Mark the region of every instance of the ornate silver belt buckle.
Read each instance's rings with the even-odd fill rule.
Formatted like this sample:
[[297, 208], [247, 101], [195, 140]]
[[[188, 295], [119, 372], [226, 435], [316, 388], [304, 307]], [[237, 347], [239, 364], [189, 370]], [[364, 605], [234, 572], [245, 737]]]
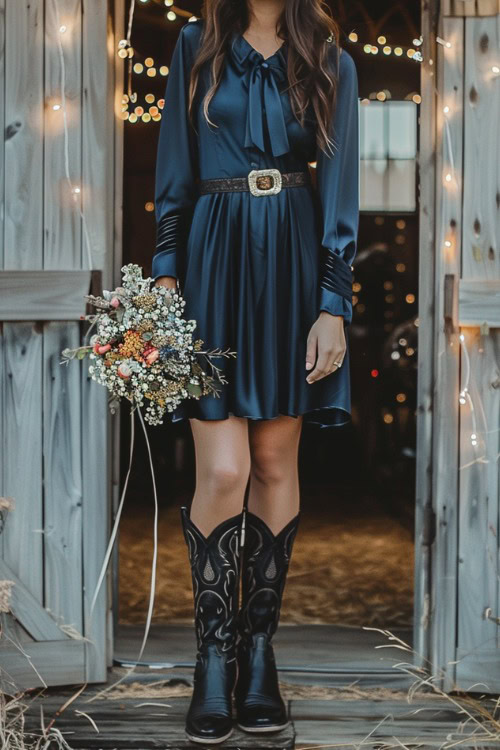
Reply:
[[259, 170], [252, 170], [248, 175], [248, 183], [250, 192], [255, 196], [273, 195], [279, 193], [282, 188], [282, 177], [281, 172], [277, 169], [263, 169]]

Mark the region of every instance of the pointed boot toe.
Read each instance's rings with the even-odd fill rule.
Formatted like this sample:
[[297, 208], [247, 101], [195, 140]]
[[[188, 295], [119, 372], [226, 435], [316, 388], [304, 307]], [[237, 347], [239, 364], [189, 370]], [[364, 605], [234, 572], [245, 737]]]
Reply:
[[218, 744], [229, 738], [233, 732], [233, 722], [230, 716], [221, 715], [213, 714], [190, 718], [186, 723], [186, 736], [193, 742], [203, 744]]

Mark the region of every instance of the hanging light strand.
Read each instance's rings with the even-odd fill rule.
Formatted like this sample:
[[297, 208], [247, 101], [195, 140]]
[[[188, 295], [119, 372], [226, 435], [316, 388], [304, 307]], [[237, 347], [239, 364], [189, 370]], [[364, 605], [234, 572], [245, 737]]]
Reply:
[[387, 56], [394, 54], [395, 57], [401, 57], [406, 50], [406, 56], [416, 62], [422, 62], [423, 58], [419, 49], [414, 49], [421, 46], [423, 41], [422, 37], [413, 40], [414, 47], [410, 47], [406, 45], [393, 45], [387, 44], [387, 38], [383, 35], [377, 36], [377, 44], [365, 43], [359, 41], [357, 32], [351, 31], [347, 38], [350, 43], [362, 45], [363, 49], [366, 54], [372, 54], [376, 55], [381, 51]]
[[60, 23], [58, 4], [57, 0], [52, 0], [56, 22], [57, 30], [56, 34], [58, 54], [60, 65], [60, 79], [61, 103], [58, 109], [62, 112], [63, 126], [64, 169], [66, 179], [73, 200], [78, 207], [79, 215], [81, 219], [87, 257], [88, 268], [91, 270], [93, 266], [91, 243], [86, 218], [81, 207], [81, 191], [80, 187], [73, 185], [70, 174], [69, 153], [69, 138], [66, 99], [65, 87], [66, 89], [66, 69], [64, 52], [61, 39], [61, 34], [66, 33], [67, 27]]
[[129, 12], [128, 24], [126, 40], [127, 42], [127, 48], [129, 52], [127, 63], [127, 90], [129, 98], [133, 97], [132, 96], [132, 76], [133, 60], [130, 51], [132, 51], [131, 44], [131, 38], [133, 23], [135, 7], [135, 0], [131, 0]]

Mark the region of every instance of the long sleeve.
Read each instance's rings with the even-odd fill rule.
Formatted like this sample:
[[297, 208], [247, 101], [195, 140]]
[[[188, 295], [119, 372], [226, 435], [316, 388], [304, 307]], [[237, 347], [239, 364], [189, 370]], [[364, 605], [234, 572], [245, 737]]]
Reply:
[[186, 236], [185, 223], [196, 200], [197, 158], [197, 136], [188, 120], [188, 98], [190, 74], [196, 51], [196, 43], [199, 38], [198, 22], [189, 22], [182, 28], [176, 43], [171, 61], [166, 87], [163, 112], [160, 129], [156, 161], [155, 185], [156, 248], [152, 264], [152, 275], [154, 279], [165, 275], [177, 277], [178, 273], [177, 260]]
[[[334, 154], [329, 156], [317, 148], [317, 187], [322, 217], [322, 256], [320, 273], [319, 310], [325, 310], [334, 315], [342, 315], [346, 324], [352, 322], [352, 272], [351, 265], [356, 252], [359, 214], [359, 109], [357, 73], [353, 58], [343, 49], [339, 59], [339, 77], [336, 108], [329, 137], [334, 140]], [[336, 47], [332, 54], [336, 59]]]

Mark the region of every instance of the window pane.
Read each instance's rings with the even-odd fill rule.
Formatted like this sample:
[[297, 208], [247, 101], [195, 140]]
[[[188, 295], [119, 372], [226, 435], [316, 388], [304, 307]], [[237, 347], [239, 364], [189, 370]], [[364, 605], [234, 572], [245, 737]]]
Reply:
[[417, 142], [417, 105], [410, 101], [385, 102], [371, 101], [360, 107], [361, 201], [361, 210], [392, 211], [416, 211], [415, 181]]

